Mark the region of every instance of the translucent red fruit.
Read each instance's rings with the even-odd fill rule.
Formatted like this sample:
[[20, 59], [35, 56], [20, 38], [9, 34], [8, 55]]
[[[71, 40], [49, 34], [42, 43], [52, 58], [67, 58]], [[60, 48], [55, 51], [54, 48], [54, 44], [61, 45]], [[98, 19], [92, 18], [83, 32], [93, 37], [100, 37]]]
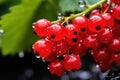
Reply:
[[120, 23], [116, 22], [115, 21], [114, 27], [113, 25], [112, 30], [114, 37], [119, 38], [120, 36]]
[[98, 34], [98, 38], [101, 43], [107, 44], [111, 42], [112, 42], [113, 38], [114, 38], [113, 35], [112, 30], [108, 29], [110, 28], [105, 28], [104, 31], [103, 31], [99, 33]]
[[120, 39], [114, 38], [116, 39], [111, 40], [113, 41], [108, 45], [109, 47], [109, 51], [113, 52], [111, 53], [116, 53], [120, 52]]
[[36, 41], [33, 46], [32, 48], [33, 48], [34, 53], [39, 53], [37, 54], [41, 57], [46, 57], [50, 55], [52, 50], [52, 45], [50, 41], [47, 41], [43, 39]]
[[62, 76], [64, 74], [65, 70], [63, 64], [63, 62], [61, 61], [53, 61], [55, 62], [51, 62], [48, 67], [49, 70], [51, 74], [59, 76]]
[[65, 32], [67, 38], [72, 38], [78, 36], [79, 34], [78, 28], [74, 25], [72, 24], [68, 24], [67, 26], [66, 24], [65, 30], [66, 34]]
[[76, 17], [76, 18], [72, 20], [72, 24], [77, 25], [78, 28], [80, 33], [86, 32], [87, 30], [88, 25], [88, 21], [86, 17], [84, 16], [80, 16]]
[[109, 0], [112, 2], [118, 4], [120, 4], [120, 0]]
[[80, 56], [81, 57], [85, 55], [87, 51], [87, 49], [84, 44], [83, 46], [83, 43], [79, 42], [78, 44], [71, 46], [70, 51], [70, 52]]
[[37, 35], [42, 37], [47, 36], [47, 32], [48, 34], [47, 29], [51, 24], [51, 22], [49, 20], [45, 19], [41, 19], [37, 21], [33, 27], [34, 29], [34, 31]]
[[100, 9], [94, 9], [90, 14], [90, 16], [96, 15], [100, 15]]
[[115, 54], [111, 55], [111, 57], [109, 61], [109, 65], [114, 66], [120, 65], [120, 54]]
[[99, 48], [100, 46], [100, 44], [97, 39], [97, 34], [92, 35], [94, 34], [90, 35], [88, 35], [84, 40], [84, 44], [86, 47], [87, 48], [91, 50], [95, 50]]
[[112, 14], [115, 19], [120, 20], [120, 4], [118, 5], [116, 5], [113, 9], [113, 13]]
[[103, 31], [106, 26], [106, 22], [102, 16], [98, 15], [94, 15], [90, 17], [89, 20], [89, 27], [88, 27], [91, 32], [99, 32]]
[[63, 63], [66, 70], [69, 71], [77, 70], [81, 68], [81, 63], [82, 65], [80, 57], [78, 55], [72, 54], [70, 55], [66, 55], [64, 58], [64, 59]]
[[114, 20], [113, 16], [109, 13], [105, 13], [101, 16], [105, 19], [106, 23], [106, 27], [112, 27], [114, 24]]
[[48, 27], [48, 36], [49, 36], [51, 40], [56, 41], [58, 41], [64, 39], [65, 33], [64, 34], [65, 30], [64, 27], [60, 24], [54, 24]]
[[57, 56], [56, 53], [52, 52], [51, 54], [46, 57], [41, 58], [44, 60], [42, 61], [45, 61], [52, 62], [56, 60], [57, 60]]
[[95, 52], [94, 57], [94, 58], [96, 62], [103, 63], [108, 62], [108, 61], [110, 57], [110, 56], [106, 48], [103, 48]]
[[98, 65], [101, 70], [103, 71], [107, 71], [111, 69], [111, 66], [107, 63], [99, 63]]
[[65, 55], [69, 50], [69, 46], [66, 41], [67, 40], [59, 40], [61, 41], [56, 41], [52, 42], [53, 46], [53, 51], [56, 55], [61, 56]]

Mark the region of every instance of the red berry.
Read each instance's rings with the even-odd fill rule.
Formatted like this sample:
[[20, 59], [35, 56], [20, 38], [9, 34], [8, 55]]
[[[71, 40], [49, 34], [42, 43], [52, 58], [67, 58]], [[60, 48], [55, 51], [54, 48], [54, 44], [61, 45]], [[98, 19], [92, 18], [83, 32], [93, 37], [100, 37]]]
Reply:
[[66, 40], [69, 46], [70, 45], [74, 45], [78, 44], [79, 40], [79, 37], [74, 37], [72, 38], [66, 38]]
[[102, 43], [107, 44], [111, 42], [112, 42], [113, 38], [114, 38], [113, 35], [112, 31], [108, 28], [105, 28], [104, 31], [103, 31], [99, 33], [98, 34], [99, 41]]
[[69, 55], [65, 56], [64, 61], [63, 63], [66, 70], [68, 71], [77, 70], [81, 68], [81, 60], [78, 55], [70, 54], [72, 55]]
[[113, 41], [108, 45], [109, 47], [109, 51], [113, 52], [111, 53], [116, 53], [120, 52], [120, 39], [113, 39]]
[[90, 14], [90, 16], [96, 15], [100, 15], [100, 9], [94, 9]]
[[113, 16], [109, 13], [105, 13], [101, 16], [105, 19], [106, 23], [106, 27], [112, 27], [114, 24], [114, 20]]
[[84, 44], [86, 47], [87, 48], [91, 50], [91, 49], [94, 50], [98, 49], [100, 45], [100, 44], [97, 39], [97, 34], [93, 34], [95, 35], [88, 35], [84, 40]]
[[109, 0], [112, 2], [118, 4], [120, 4], [120, 0]]
[[97, 53], [94, 54], [94, 58], [96, 62], [103, 63], [108, 62], [110, 56], [106, 48], [103, 48], [101, 49], [95, 52]]
[[51, 24], [50, 21], [49, 21], [46, 19], [41, 19], [37, 21], [33, 27], [34, 27], [34, 30], [37, 35], [42, 37], [47, 36], [47, 32], [48, 34], [47, 29]]
[[120, 54], [115, 54], [111, 55], [110, 62], [109, 60], [109, 65], [114, 66], [120, 65]]
[[116, 5], [113, 9], [113, 13], [112, 14], [115, 19], [120, 20], [120, 5]]
[[65, 34], [64, 31], [65, 33], [64, 29], [65, 30], [63, 26], [60, 24], [54, 24], [48, 27], [48, 36], [54, 41], [58, 41], [64, 39]]
[[52, 42], [53, 46], [53, 51], [57, 54], [55, 55], [61, 56], [66, 55], [64, 54], [68, 53], [69, 49], [69, 47], [66, 41], [67, 40], [60, 40], [62, 41], [58, 41]]
[[103, 31], [106, 26], [106, 22], [103, 17], [102, 17], [99, 15], [94, 15], [90, 17], [89, 20], [89, 27], [88, 27], [90, 31], [95, 32], [99, 32]]
[[86, 32], [87, 30], [88, 25], [88, 21], [86, 17], [84, 16], [80, 16], [76, 17], [76, 18], [72, 20], [72, 24], [77, 25], [78, 28], [80, 33]]
[[33, 48], [35, 54], [37, 52], [38, 53], [40, 57], [46, 57], [50, 55], [52, 50], [52, 46], [51, 42], [47, 41], [43, 39], [41, 40], [39, 40], [35, 42], [32, 48]]
[[75, 45], [71, 46], [70, 51], [70, 52], [80, 56], [81, 57], [85, 55], [87, 51], [87, 49], [83, 43], [80, 42]]
[[56, 60], [57, 58], [57, 57], [56, 53], [52, 52], [51, 54], [46, 57], [41, 58], [44, 60], [42, 61], [45, 61], [52, 62]]
[[113, 25], [112, 30], [114, 37], [119, 38], [120, 36], [120, 24], [116, 22], [115, 21], [114, 27]]
[[72, 38], [78, 36], [79, 34], [78, 28], [74, 25], [72, 24], [68, 24], [67, 26], [66, 24], [65, 30], [67, 39], [68, 38]]
[[55, 62], [51, 62], [48, 67], [50, 72], [50, 73], [58, 76], [62, 76], [63, 75], [65, 71], [62, 61], [53, 61]]
[[111, 69], [111, 66], [107, 63], [99, 63], [98, 65], [101, 70], [103, 71], [107, 71]]

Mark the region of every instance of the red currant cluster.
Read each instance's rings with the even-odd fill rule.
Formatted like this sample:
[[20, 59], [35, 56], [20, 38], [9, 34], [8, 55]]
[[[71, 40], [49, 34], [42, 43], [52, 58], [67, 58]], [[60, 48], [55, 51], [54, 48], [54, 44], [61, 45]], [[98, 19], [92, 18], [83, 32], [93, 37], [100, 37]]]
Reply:
[[[45, 19], [41, 19], [36, 22], [34, 26], [34, 32], [39, 36], [43, 38], [35, 42], [32, 48], [33, 48], [35, 54], [39, 55], [45, 61], [51, 62], [50, 63], [48, 67], [51, 74], [52, 74], [60, 76], [64, 74], [65, 71], [71, 71], [80, 69], [82, 65], [81, 58], [87, 54], [91, 54], [96, 62], [97, 62], [101, 70], [110, 70], [112, 67], [120, 64], [120, 18], [120, 0], [112, 0], [110, 1], [116, 3], [115, 6], [110, 6], [111, 5], [107, 3], [105, 4], [104, 5], [102, 9], [97, 9], [93, 10], [89, 16], [89, 17], [82, 16], [78, 16], [73, 19], [68, 23], [70, 24], [62, 25], [60, 22], [52, 24], [49, 20]], [[101, 13], [101, 12], [105, 12], [106, 13]]]

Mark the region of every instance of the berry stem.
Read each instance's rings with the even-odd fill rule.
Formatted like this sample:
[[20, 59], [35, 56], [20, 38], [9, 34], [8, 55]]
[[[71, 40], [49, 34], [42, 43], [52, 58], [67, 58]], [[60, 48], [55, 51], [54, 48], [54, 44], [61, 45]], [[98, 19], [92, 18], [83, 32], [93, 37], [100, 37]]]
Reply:
[[55, 22], [60, 22], [61, 23], [62, 21], [62, 25], [63, 24], [70, 21], [71, 20], [78, 16], [87, 15], [88, 14], [93, 10], [97, 8], [101, 7], [101, 5], [102, 5], [106, 2], [108, 1], [106, 0], [100, 0], [100, 1], [94, 4], [89, 6], [86, 10], [82, 12], [77, 14], [73, 14], [68, 17], [64, 17], [64, 19], [53, 21], [52, 24], [57, 23]]

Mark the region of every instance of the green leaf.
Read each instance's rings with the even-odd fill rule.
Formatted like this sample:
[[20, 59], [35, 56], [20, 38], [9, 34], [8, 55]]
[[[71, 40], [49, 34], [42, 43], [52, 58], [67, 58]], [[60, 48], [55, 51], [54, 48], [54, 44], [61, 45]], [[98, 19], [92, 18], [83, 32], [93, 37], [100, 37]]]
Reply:
[[101, 0], [84, 0], [87, 4], [92, 5], [100, 1]]
[[[84, 11], [86, 9], [83, 7], [79, 7], [81, 6], [77, 3], [81, 0], [60, 0], [60, 1], [59, 5], [62, 12], [62, 13], [71, 12], [73, 12], [71, 13], [75, 12], [73, 13], [78, 12], [76, 13]], [[83, 0], [89, 5], [90, 5], [94, 4], [100, 0]]]
[[80, 8], [78, 2], [80, 1], [78, 0], [60, 0], [60, 1], [59, 5], [61, 10], [63, 13], [68, 12], [83, 11], [82, 10], [82, 8]]
[[59, 1], [53, 0], [22, 0], [21, 4], [13, 7], [10, 9], [10, 13], [6, 14], [7, 15], [2, 16], [2, 20], [0, 21], [0, 25], [1, 23], [3, 30], [4, 28], [4, 34], [1, 36], [3, 36], [2, 43], [2, 51], [3, 55], [7, 55], [11, 54], [14, 55], [14, 53], [17, 53], [21, 51], [25, 50], [29, 48], [31, 48], [32, 44], [39, 38], [35, 38], [37, 37], [33, 34], [32, 23], [37, 20], [39, 19], [37, 18], [44, 18], [44, 17], [51, 20], [56, 19], [54, 18], [58, 16], [54, 15], [56, 14], [56, 8], [53, 7], [58, 4], [54, 3]]

